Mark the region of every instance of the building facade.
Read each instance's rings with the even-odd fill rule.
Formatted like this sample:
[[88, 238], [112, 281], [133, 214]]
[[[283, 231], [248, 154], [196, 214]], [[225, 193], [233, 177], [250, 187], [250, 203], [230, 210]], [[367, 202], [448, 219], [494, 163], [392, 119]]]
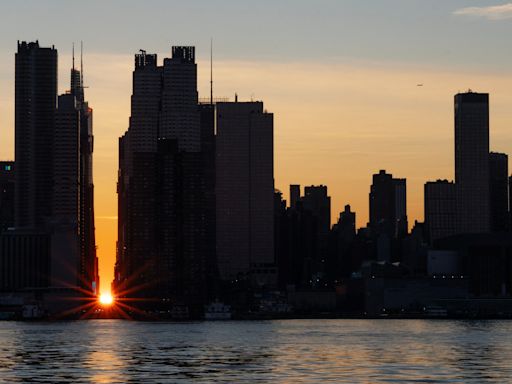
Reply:
[[469, 92], [456, 94], [454, 98], [455, 120], [455, 175], [457, 210], [457, 233], [484, 233], [490, 231], [490, 204], [489, 181], [489, 94]]
[[446, 180], [440, 180], [433, 182], [427, 182], [424, 187], [424, 214], [427, 236], [430, 242], [432, 242], [438, 239], [456, 234], [456, 221], [457, 217], [456, 212], [456, 195], [455, 184]]
[[266, 284], [276, 276], [272, 270], [274, 262], [274, 212], [273, 147], [273, 114], [265, 112], [262, 102], [223, 102], [217, 104], [216, 173], [216, 219], [217, 257], [220, 276], [223, 280], [233, 280], [243, 277], [248, 277], [257, 285]]
[[509, 221], [509, 200], [508, 169], [508, 158], [507, 154], [491, 152], [489, 155], [489, 179], [490, 207], [491, 229], [492, 232], [506, 232], [510, 230]]

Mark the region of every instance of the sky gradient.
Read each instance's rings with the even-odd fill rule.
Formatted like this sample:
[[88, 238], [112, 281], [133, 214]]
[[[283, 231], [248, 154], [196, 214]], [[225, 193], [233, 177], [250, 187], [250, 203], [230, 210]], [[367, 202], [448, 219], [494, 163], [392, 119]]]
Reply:
[[512, 3], [501, 1], [459, 1], [393, 0], [374, 2], [328, 0], [316, 1], [291, 0], [250, 2], [232, 0], [206, 1], [88, 1], [86, 6], [78, 1], [21, 1], [0, 3], [0, 159], [12, 159], [14, 155], [14, 58], [17, 40], [38, 40], [42, 46], [55, 45], [59, 53], [59, 94], [68, 89], [72, 42], [84, 41], [86, 98], [94, 110], [94, 166], [96, 229], [102, 291], [109, 290], [115, 258], [115, 243], [117, 235], [117, 140], [128, 127], [134, 53], [140, 49], [159, 54], [159, 63], [171, 54], [171, 45], [195, 45], [198, 64], [198, 84], [200, 97], [209, 95], [209, 39], [214, 38], [214, 92], [216, 96], [233, 98], [263, 100], [267, 110], [275, 114], [275, 184], [288, 197], [288, 184], [327, 184], [332, 198], [332, 216], [334, 222], [343, 206], [350, 203], [356, 212], [358, 226], [365, 225], [368, 215], [368, 194], [372, 174], [382, 169], [408, 180], [408, 221], [423, 220], [423, 183], [440, 178], [453, 179], [453, 94], [469, 89], [490, 93], [491, 150], [512, 153], [512, 54], [508, 37], [512, 35]]

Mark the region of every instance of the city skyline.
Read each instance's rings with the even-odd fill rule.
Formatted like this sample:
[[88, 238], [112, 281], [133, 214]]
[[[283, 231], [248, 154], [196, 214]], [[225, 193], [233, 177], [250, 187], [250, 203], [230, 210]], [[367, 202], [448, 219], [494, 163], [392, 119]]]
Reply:
[[[449, 65], [438, 62], [421, 67], [410, 63], [374, 62], [368, 57], [339, 60], [329, 67], [307, 54], [308, 60], [297, 63], [276, 64], [277, 57], [265, 59], [268, 65], [261, 69], [261, 62], [247, 56], [238, 61], [227, 55], [222, 40], [214, 38], [214, 91], [216, 96], [232, 96], [237, 91], [242, 100], [261, 99], [276, 116], [275, 131], [276, 151], [275, 172], [276, 186], [287, 195], [289, 184], [315, 185], [326, 184], [333, 199], [332, 218], [337, 217], [345, 204], [350, 204], [357, 215], [357, 227], [365, 226], [368, 215], [367, 195], [372, 174], [381, 169], [408, 179], [408, 218], [410, 224], [423, 217], [423, 185], [427, 180], [453, 179], [453, 135], [452, 96], [470, 87], [476, 91], [490, 93], [491, 101], [490, 148], [494, 151], [508, 153], [506, 128], [512, 119], [507, 112], [509, 80], [497, 76], [494, 66], [487, 76], [470, 65], [458, 73]], [[124, 47], [121, 54], [113, 55], [95, 52], [95, 45], [85, 40], [85, 83], [89, 86], [88, 97], [95, 109], [95, 125], [96, 145], [95, 155], [96, 215], [99, 252], [103, 281], [109, 281], [115, 255], [115, 224], [116, 208], [115, 183], [117, 138], [127, 127], [129, 95], [132, 54], [146, 46]], [[54, 44], [59, 51], [59, 94], [64, 91], [71, 60], [70, 48], [48, 37], [38, 36], [43, 47]], [[198, 50], [198, 85], [201, 98], [209, 95], [208, 38], [203, 38], [203, 47]], [[13, 105], [7, 102], [1, 112], [1, 137], [3, 143], [13, 142]], [[171, 52], [171, 45], [182, 42], [170, 35], [163, 44], [159, 44], [158, 49], [165, 56]], [[1, 145], [0, 156], [4, 161], [14, 159], [8, 145]], [[478, 19], [466, 23], [503, 23], [507, 21]], [[3, 76], [2, 81], [2, 95], [6, 95], [4, 84], [10, 84]], [[2, 73], [13, 75], [12, 64], [9, 71], [2, 68]], [[9, 57], [13, 56], [15, 43], [13, 39]], [[458, 7], [449, 16], [455, 19], [466, 17], [453, 15]], [[292, 83], [295, 78], [301, 78], [300, 85]], [[240, 74], [230, 81], [229, 74]], [[262, 47], [255, 45], [256, 51], [262, 52]], [[290, 59], [289, 51], [282, 60]], [[308, 54], [308, 46], [303, 46], [304, 52]], [[112, 86], [119, 85], [115, 93]]]

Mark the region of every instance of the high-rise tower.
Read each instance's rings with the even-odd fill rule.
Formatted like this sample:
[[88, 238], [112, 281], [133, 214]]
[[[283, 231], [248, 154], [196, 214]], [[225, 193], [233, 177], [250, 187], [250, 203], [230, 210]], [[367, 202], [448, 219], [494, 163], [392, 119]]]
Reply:
[[57, 104], [57, 51], [53, 48], [41, 48], [37, 42], [18, 42], [18, 51], [15, 57], [15, 139], [16, 181], [15, 226], [19, 228], [33, 228], [47, 225], [52, 214], [53, 168], [53, 147], [55, 120]]
[[262, 102], [225, 102], [217, 104], [216, 182], [216, 209], [217, 257], [221, 278], [234, 281], [238, 277], [250, 277], [254, 284], [266, 284], [271, 277], [272, 273], [271, 268], [274, 262], [274, 228], [273, 139], [273, 114], [264, 111]]
[[76, 106], [79, 112], [79, 198], [78, 202], [79, 210], [80, 259], [79, 266], [79, 278], [81, 287], [96, 294], [99, 292], [99, 284], [98, 261], [96, 253], [95, 232], [94, 201], [93, 164], [93, 151], [94, 147], [93, 126], [93, 111], [89, 104], [85, 99], [83, 79], [83, 67], [82, 48], [81, 46], [80, 63], [80, 70], [76, 69], [75, 64], [74, 51], [73, 54], [73, 65], [71, 72], [70, 92], [76, 101]]
[[207, 252], [213, 251], [211, 235], [214, 215], [208, 207], [214, 200], [212, 166], [214, 145], [213, 134], [213, 107], [199, 107], [197, 93], [197, 72], [194, 47], [180, 47], [172, 47], [172, 57], [165, 59], [162, 67], [157, 65], [157, 56], [142, 51], [135, 56], [130, 124], [128, 130], [120, 140], [118, 193], [119, 199], [117, 260], [114, 287], [118, 295], [132, 297], [149, 297], [157, 299], [148, 306], [159, 307], [185, 305], [194, 313], [203, 307], [206, 289], [205, 282]]
[[393, 178], [392, 174], [387, 174], [385, 170], [380, 170], [378, 174], [374, 174], [369, 197], [370, 219], [370, 226], [377, 233], [384, 233], [391, 237], [399, 237], [407, 234], [406, 188], [406, 179], [401, 179]]
[[454, 99], [455, 121], [455, 176], [457, 211], [457, 233], [476, 233], [489, 232], [490, 228], [489, 162], [489, 94], [469, 92], [455, 95]]

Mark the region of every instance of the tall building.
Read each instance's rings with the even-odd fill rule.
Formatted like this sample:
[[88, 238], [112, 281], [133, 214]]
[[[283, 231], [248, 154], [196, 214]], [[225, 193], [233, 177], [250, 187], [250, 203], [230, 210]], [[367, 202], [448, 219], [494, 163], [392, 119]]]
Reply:
[[163, 71], [162, 108], [160, 116], [159, 138], [173, 139], [177, 139], [180, 151], [195, 152], [199, 152], [201, 148], [201, 142], [200, 115], [198, 111], [197, 72], [197, 65], [195, 62], [195, 47], [185, 46], [174, 46], [172, 49], [172, 57], [164, 59]]
[[456, 94], [454, 98], [455, 122], [455, 175], [457, 210], [457, 233], [478, 233], [489, 232], [490, 228], [489, 162], [489, 94], [469, 92]]
[[37, 42], [18, 42], [18, 50], [15, 56], [15, 140], [16, 180], [15, 226], [19, 228], [34, 228], [47, 225], [52, 214], [53, 190], [53, 150], [55, 119], [57, 104], [57, 50], [53, 48], [42, 48]]
[[304, 196], [302, 197], [302, 201], [304, 208], [312, 212], [318, 221], [318, 230], [320, 247], [325, 244], [331, 225], [331, 197], [328, 195], [327, 186], [321, 185], [317, 186], [311, 185], [313, 186], [306, 186], [304, 190]]
[[293, 185], [290, 185], [290, 208], [295, 208], [297, 203], [301, 198], [301, 194], [300, 185], [295, 184], [291, 184]]
[[490, 207], [491, 229], [492, 232], [505, 232], [509, 230], [509, 203], [508, 168], [508, 158], [507, 154], [491, 152], [489, 155], [490, 201]]
[[80, 172], [80, 114], [75, 97], [71, 93], [59, 95], [54, 131], [54, 137], [52, 153], [54, 162], [52, 179], [53, 183], [51, 226], [51, 264], [52, 286], [64, 286], [71, 287], [79, 285], [80, 242], [79, 229], [80, 207], [80, 186], [79, 182]]
[[401, 179], [393, 178], [391, 174], [387, 174], [385, 170], [380, 170], [378, 174], [374, 174], [369, 197], [370, 217], [370, 227], [377, 233], [381, 233], [386, 234], [391, 237], [400, 237], [406, 234], [408, 230], [406, 204], [406, 179]]
[[94, 198], [93, 167], [93, 152], [94, 148], [93, 125], [93, 111], [89, 104], [85, 99], [83, 79], [83, 61], [81, 52], [81, 66], [80, 70], [75, 68], [73, 56], [73, 66], [71, 70], [71, 87], [70, 92], [75, 98], [80, 117], [79, 144], [79, 222], [80, 247], [79, 278], [81, 287], [96, 294], [99, 292], [99, 281], [98, 260], [96, 252], [95, 231]]
[[345, 205], [344, 210], [340, 213], [337, 225], [336, 223], [339, 234], [343, 241], [347, 243], [353, 240], [356, 234], [356, 213], [352, 211], [350, 205]]
[[[37, 287], [47, 287], [75, 290], [79, 287], [82, 293], [95, 294], [98, 282], [97, 260], [94, 239], [94, 225], [92, 189], [92, 113], [84, 99], [82, 82], [80, 72], [73, 67], [71, 74], [71, 90], [57, 98], [57, 51], [53, 48], [40, 48], [38, 42], [18, 42], [18, 51], [16, 55], [15, 97], [15, 150], [16, 160], [15, 229], [3, 233], [1, 242], [5, 248], [2, 256], [23, 255], [31, 266], [27, 276], [37, 274]], [[29, 287], [33, 278], [22, 278], [23, 273], [15, 268], [29, 268], [20, 261], [8, 276], [20, 276], [21, 281], [15, 281], [9, 286], [17, 288]], [[90, 142], [89, 148], [82, 139], [82, 135], [86, 135], [85, 142]], [[91, 229], [87, 232], [83, 229], [86, 224]], [[88, 257], [81, 250], [89, 249]]]
[[151, 305], [160, 307], [164, 306], [185, 305], [192, 311], [201, 309], [207, 295], [205, 282], [212, 269], [209, 263], [214, 251], [214, 159], [214, 105], [198, 105], [197, 88], [197, 72], [194, 47], [172, 47], [172, 58], [164, 59], [164, 66], [158, 66], [157, 56], [143, 51], [135, 55], [130, 124], [128, 130], [119, 142], [118, 217], [118, 239], [114, 286], [116, 293], [122, 297], [143, 297], [157, 299]]
[[265, 112], [262, 102], [236, 102], [217, 103], [216, 175], [216, 221], [217, 255], [220, 277], [225, 280], [232, 280], [242, 277], [250, 277], [253, 283], [257, 285], [271, 283], [274, 263], [274, 227], [273, 138], [273, 114]]
[[14, 212], [15, 178], [15, 165], [13, 161], [0, 161], [0, 233], [10, 228], [14, 227]]
[[455, 184], [446, 180], [440, 180], [433, 182], [427, 182], [424, 187], [424, 212], [425, 224], [428, 240], [432, 242], [440, 238], [451, 236], [456, 233], [456, 221], [457, 217], [456, 212], [456, 197]]

